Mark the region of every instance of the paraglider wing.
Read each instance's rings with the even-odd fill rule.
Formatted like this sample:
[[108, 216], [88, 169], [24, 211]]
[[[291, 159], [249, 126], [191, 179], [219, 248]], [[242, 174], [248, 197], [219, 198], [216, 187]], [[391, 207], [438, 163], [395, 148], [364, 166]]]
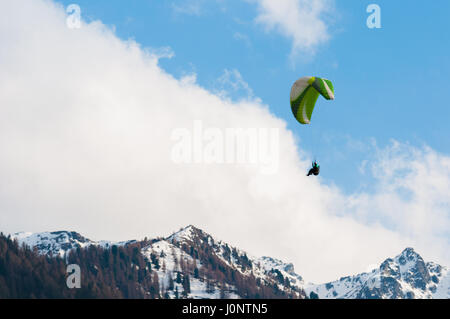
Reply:
[[315, 77], [302, 77], [293, 84], [291, 91], [290, 99], [292, 112], [297, 120], [302, 124], [309, 124], [311, 120], [311, 117], [317, 100], [320, 94], [327, 100], [334, 99], [334, 89], [331, 81]]

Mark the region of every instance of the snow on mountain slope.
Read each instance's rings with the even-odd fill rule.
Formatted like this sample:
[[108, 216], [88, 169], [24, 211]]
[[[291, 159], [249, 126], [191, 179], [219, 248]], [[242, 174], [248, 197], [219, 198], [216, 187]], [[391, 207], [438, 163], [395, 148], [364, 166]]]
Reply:
[[230, 246], [226, 243], [220, 240], [215, 239], [212, 236], [193, 226], [189, 226], [167, 238], [167, 240], [171, 241], [173, 240], [191, 245], [195, 242], [200, 242], [205, 243], [212, 247], [216, 255], [228, 265], [246, 275], [252, 274], [260, 278], [265, 278], [269, 274], [273, 274], [276, 272], [280, 272], [285, 277], [292, 281], [293, 284], [301, 288], [303, 284], [303, 280], [301, 276], [297, 275], [294, 271], [293, 263], [286, 264], [279, 260], [269, 257], [255, 257], [235, 247]]
[[85, 248], [91, 245], [102, 246], [100, 247], [108, 248], [114, 245], [124, 245], [135, 241], [120, 242], [102, 241], [92, 241], [73, 231], [57, 231], [55, 232], [48, 232], [34, 233], [26, 232], [16, 233], [10, 236], [12, 239], [16, 239], [19, 243], [19, 245], [25, 245], [33, 249], [37, 249], [40, 254], [44, 254], [56, 256], [64, 257], [69, 250], [80, 248]]
[[415, 252], [412, 248], [407, 248], [399, 255], [392, 259], [387, 259], [376, 269], [369, 273], [364, 273], [354, 276], [344, 277], [337, 281], [332, 282], [320, 285], [309, 285], [306, 289], [307, 293], [314, 292], [321, 298], [330, 299], [340, 298], [353, 299], [370, 299], [374, 298], [389, 299], [413, 299], [450, 298], [450, 281], [448, 268], [439, 265], [431, 262], [425, 263], [421, 256]]
[[262, 269], [264, 274], [271, 273], [279, 272], [283, 277], [288, 279], [291, 286], [297, 287], [299, 289], [304, 289], [305, 284], [303, 278], [299, 275], [295, 273], [293, 263], [285, 263], [280, 260], [269, 257], [264, 256], [256, 259], [256, 265], [261, 269]]
[[304, 283], [302, 277], [295, 273], [293, 264], [286, 264], [279, 260], [268, 257], [255, 257], [235, 247], [230, 246], [225, 242], [216, 239], [210, 235], [195, 227], [190, 225], [164, 239], [169, 242], [174, 242], [180, 245], [184, 244], [189, 247], [204, 245], [211, 248], [215, 255], [227, 265], [233, 269], [238, 271], [245, 276], [253, 276], [267, 283], [277, 285], [280, 290], [291, 290], [296, 292], [298, 296], [304, 297], [305, 293], [303, 289]]
[[[286, 264], [278, 260], [268, 257], [254, 258], [243, 251], [214, 238], [201, 230], [192, 226], [188, 226], [168, 237], [140, 243], [141, 247], [141, 252], [150, 262], [152, 272], [157, 274], [159, 280], [160, 292], [170, 298], [180, 297], [195, 298], [239, 298], [246, 294], [247, 285], [257, 291], [260, 284], [255, 279], [268, 289], [263, 294], [277, 293], [277, 289], [282, 292], [279, 297], [293, 296], [304, 297], [305, 293], [302, 288], [303, 279], [294, 272], [292, 264]], [[56, 232], [30, 233], [17, 233], [10, 236], [18, 241], [20, 245], [26, 245], [42, 254], [65, 257], [70, 250], [81, 248], [86, 248], [92, 245], [108, 248], [114, 245], [124, 245], [136, 241], [117, 243], [106, 241], [97, 242], [86, 238], [75, 232], [63, 231]], [[233, 280], [227, 279], [225, 274], [231, 274], [232, 271], [236, 271], [243, 276], [240, 280], [241, 289], [233, 284]], [[182, 280], [189, 275], [190, 293], [181, 295], [185, 291]], [[214, 273], [217, 266], [222, 268], [218, 273]], [[211, 263], [217, 264], [211, 268]]]
[[[145, 242], [141, 252], [151, 263], [152, 270], [158, 275], [161, 293], [167, 293], [171, 299], [184, 292], [182, 278], [189, 274], [190, 292], [183, 297], [192, 298], [239, 298], [239, 288], [231, 281], [226, 282], [211, 273], [211, 263], [220, 263], [219, 267], [224, 267], [239, 274], [244, 278], [249, 278], [268, 287], [275, 287], [280, 291], [303, 298], [313, 292], [321, 298], [332, 299], [340, 298], [351, 299], [380, 298], [388, 299], [409, 298], [435, 298], [446, 299], [450, 298], [450, 269], [432, 262], [426, 262], [411, 248], [406, 248], [398, 257], [386, 259], [379, 267], [370, 272], [346, 277], [324, 284], [306, 284], [301, 276], [295, 273], [293, 265], [270, 257], [255, 257], [214, 237], [193, 226], [188, 226], [167, 237]], [[125, 245], [136, 241], [119, 242], [101, 241], [92, 241], [75, 232], [60, 231], [56, 232], [30, 233], [16, 233], [10, 237], [36, 250], [41, 254], [64, 257], [68, 251], [93, 245], [108, 248], [114, 245]]]
[[426, 265], [431, 277], [431, 281], [437, 285], [435, 290], [432, 286], [431, 290], [433, 298], [438, 299], [450, 299], [450, 270], [448, 267], [444, 267], [432, 262], [428, 262]]
[[[156, 271], [158, 275], [160, 288], [162, 292], [166, 292], [172, 300], [178, 290], [180, 296], [184, 289], [181, 282], [177, 282], [177, 275], [194, 271], [193, 269], [185, 270], [186, 265], [194, 264], [197, 269], [201, 269], [202, 265], [200, 260], [192, 258], [191, 256], [176, 246], [165, 240], [160, 240], [142, 249], [142, 253], [148, 260], [153, 261], [153, 267]], [[190, 276], [190, 293], [186, 294], [186, 298], [201, 299], [215, 299], [220, 298], [221, 292], [219, 286], [212, 284], [210, 288], [204, 278]], [[239, 298], [233, 286], [228, 285], [226, 288], [226, 297], [230, 299], [235, 299]], [[168, 289], [172, 285], [173, 289]]]

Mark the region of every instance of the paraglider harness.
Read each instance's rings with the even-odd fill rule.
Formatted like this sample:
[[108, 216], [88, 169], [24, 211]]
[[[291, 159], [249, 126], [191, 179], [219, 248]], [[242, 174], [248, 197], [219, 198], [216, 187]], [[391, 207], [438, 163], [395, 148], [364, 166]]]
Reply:
[[312, 168], [309, 171], [307, 175], [308, 176], [313, 175], [318, 176], [320, 172], [320, 164], [319, 166], [315, 160], [312, 164]]

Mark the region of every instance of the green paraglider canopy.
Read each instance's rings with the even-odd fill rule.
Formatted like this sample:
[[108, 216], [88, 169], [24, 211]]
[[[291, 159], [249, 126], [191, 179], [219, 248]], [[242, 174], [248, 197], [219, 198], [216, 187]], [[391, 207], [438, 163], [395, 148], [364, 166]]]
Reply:
[[293, 84], [291, 91], [290, 97], [291, 109], [296, 119], [302, 124], [310, 124], [311, 118], [317, 100], [320, 94], [327, 100], [334, 100], [334, 89], [331, 81], [317, 77], [302, 77]]

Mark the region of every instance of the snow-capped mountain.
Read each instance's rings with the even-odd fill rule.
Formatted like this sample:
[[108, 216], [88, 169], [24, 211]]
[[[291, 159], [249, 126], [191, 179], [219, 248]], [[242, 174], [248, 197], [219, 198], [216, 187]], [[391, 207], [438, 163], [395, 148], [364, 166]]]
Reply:
[[305, 289], [309, 293], [313, 292], [323, 299], [334, 299], [338, 298], [351, 299], [431, 299], [431, 298], [446, 299], [450, 298], [450, 274], [449, 269], [432, 262], [425, 262], [420, 255], [415, 252], [412, 248], [406, 248], [401, 254], [392, 259], [387, 259], [376, 269], [369, 273], [364, 273], [353, 276], [344, 277], [339, 280], [319, 285], [311, 285]]
[[19, 243], [19, 245], [25, 245], [37, 250], [40, 254], [44, 254], [63, 257], [71, 250], [79, 248], [85, 248], [91, 245], [100, 246], [107, 249], [113, 245], [126, 245], [124, 244], [135, 242], [134, 240], [125, 242], [93, 241], [84, 237], [77, 232], [69, 231], [56, 231], [54, 232], [44, 232], [38, 233], [22, 232], [11, 235], [11, 239], [16, 239]]
[[[69, 251], [95, 246], [107, 249], [116, 246], [135, 245], [150, 264], [145, 269], [151, 270], [151, 276], [157, 275], [159, 283], [159, 294], [165, 298], [252, 298], [258, 297], [275, 298], [306, 298], [302, 278], [294, 272], [293, 265], [268, 257], [257, 258], [249, 255], [243, 251], [214, 238], [210, 235], [193, 226], [188, 226], [165, 238], [159, 238], [147, 241], [130, 241], [117, 243], [108, 241], [92, 241], [75, 232], [64, 231], [36, 233], [14, 233], [11, 238], [17, 240], [20, 245], [26, 245], [40, 253], [53, 256], [67, 257]], [[189, 282], [188, 287], [185, 280]]]
[[192, 246], [196, 243], [206, 244], [212, 248], [215, 255], [232, 268], [237, 270], [244, 275], [252, 275], [258, 278], [265, 279], [269, 276], [276, 279], [280, 287], [286, 284], [286, 280], [290, 282], [288, 285], [301, 291], [304, 284], [302, 277], [295, 273], [293, 263], [285, 263], [280, 260], [265, 256], [261, 257], [252, 256], [245, 252], [235, 247], [230, 246], [222, 241], [215, 239], [210, 235], [191, 225], [168, 237], [166, 241], [178, 243], [182, 245]]
[[[117, 246], [131, 247], [139, 252], [149, 264], [143, 267], [158, 278], [159, 294], [165, 298], [257, 298], [261, 297], [278, 298], [303, 298], [316, 296], [327, 299], [345, 298], [350, 299], [382, 298], [386, 299], [409, 298], [450, 298], [450, 273], [449, 268], [430, 262], [426, 262], [411, 248], [406, 248], [398, 257], [386, 259], [379, 267], [371, 272], [345, 277], [335, 281], [318, 285], [305, 283], [302, 277], [295, 272], [293, 265], [270, 257], [255, 257], [212, 236], [193, 226], [188, 226], [167, 237], [143, 241], [112, 242], [108, 241], [92, 241], [75, 232], [64, 231], [39, 233], [16, 233], [10, 237], [18, 241], [20, 245], [24, 244], [36, 250], [41, 254], [64, 257], [71, 250], [93, 246], [107, 249]], [[139, 266], [131, 264], [131, 268]]]
[[[286, 264], [281, 261], [268, 257], [257, 258], [249, 255], [245, 252], [229, 245], [220, 240], [215, 239], [210, 235], [193, 226], [188, 226], [166, 238], [155, 241], [148, 246], [142, 249], [142, 253], [150, 260], [152, 256], [159, 256], [159, 266], [163, 265], [158, 271], [161, 287], [168, 287], [170, 283], [170, 278], [174, 278], [178, 272], [183, 271], [182, 263], [195, 274], [191, 278], [191, 291], [188, 296], [194, 298], [219, 298], [220, 296], [228, 298], [241, 298], [239, 288], [232, 284], [204, 279], [214, 277], [207, 273], [211, 271], [205, 263], [218, 261], [218, 267], [227, 267], [230, 271], [234, 271], [245, 279], [254, 280], [264, 286], [273, 287], [277, 290], [285, 292], [290, 297], [304, 298], [303, 281], [301, 277], [295, 273], [292, 264]], [[173, 297], [174, 292], [172, 288], [170, 297]]]

